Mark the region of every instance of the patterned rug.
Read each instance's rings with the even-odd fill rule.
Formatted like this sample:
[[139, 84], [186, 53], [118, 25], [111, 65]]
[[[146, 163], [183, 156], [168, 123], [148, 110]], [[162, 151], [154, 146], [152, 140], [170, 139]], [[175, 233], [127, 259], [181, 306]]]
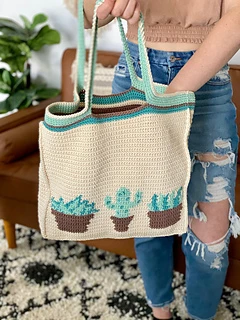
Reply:
[[[8, 250], [4, 236], [2, 222], [0, 222], [0, 320], [16, 319], [27, 320], [81, 320], [90, 319], [113, 320], [144, 320], [151, 319], [151, 311], [146, 302], [143, 284], [136, 261], [99, 250], [74, 242], [44, 240], [37, 231], [23, 227], [17, 226], [18, 249]], [[225, 287], [218, 314], [216, 319], [223, 320], [240, 319], [240, 292]], [[188, 319], [182, 299], [185, 290], [183, 274], [175, 273], [173, 284], [176, 299], [173, 304], [175, 320]]]

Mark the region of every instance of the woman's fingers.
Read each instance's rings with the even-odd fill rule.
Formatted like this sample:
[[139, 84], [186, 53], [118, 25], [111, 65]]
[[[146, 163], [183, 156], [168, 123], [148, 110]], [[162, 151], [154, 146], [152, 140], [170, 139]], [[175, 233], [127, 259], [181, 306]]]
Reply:
[[105, 0], [103, 4], [100, 5], [97, 11], [97, 15], [99, 19], [106, 19], [112, 11], [114, 7], [114, 5], [116, 1], [117, 0]]
[[99, 7], [97, 11], [97, 15], [99, 19], [103, 19], [107, 18], [109, 14], [111, 14], [112, 11], [114, 7], [116, 0], [105, 0], [103, 4], [99, 6]]
[[129, 20], [128, 18], [128, 23], [130, 24], [134, 24], [138, 22], [139, 21], [140, 13], [140, 5], [138, 2], [135, 7], [134, 13], [133, 14], [131, 18]]
[[134, 14], [136, 9], [137, 3], [135, 0], [130, 0], [127, 5], [124, 11], [121, 15], [122, 18], [126, 20], [128, 20], [132, 18]]
[[135, 23], [138, 21], [140, 12], [140, 7], [138, 1], [139, 0], [105, 0], [103, 4], [98, 8], [97, 14], [99, 19], [103, 19], [107, 18], [109, 14], [113, 15], [115, 17], [121, 17], [126, 20], [127, 20], [131, 23]]
[[118, 17], [122, 17], [125, 11], [129, 4], [129, 3], [134, 2], [136, 2], [136, 0], [116, 0], [114, 7], [111, 13], [113, 16]]

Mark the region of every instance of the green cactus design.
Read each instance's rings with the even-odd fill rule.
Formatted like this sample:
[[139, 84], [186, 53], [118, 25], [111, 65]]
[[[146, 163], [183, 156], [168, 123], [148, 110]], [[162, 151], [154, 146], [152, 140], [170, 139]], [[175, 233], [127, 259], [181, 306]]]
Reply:
[[158, 209], [158, 197], [155, 193], [152, 198], [152, 211], [157, 211]]
[[138, 205], [142, 200], [142, 194], [143, 193], [138, 190], [135, 195], [135, 198], [133, 202], [131, 202], [131, 194], [130, 190], [124, 187], [121, 187], [116, 193], [116, 201], [114, 204], [111, 197], [110, 196], [106, 196], [104, 202], [105, 206], [109, 209], [117, 211], [116, 212], [115, 216], [119, 218], [124, 218], [128, 217], [130, 213], [130, 209]]
[[180, 188], [176, 193], [176, 194], [173, 201], [174, 201], [174, 207], [178, 206], [182, 201], [182, 188]]
[[64, 203], [64, 200], [61, 196], [58, 201], [54, 199], [54, 197], [51, 198], [51, 208], [59, 212], [69, 215], [81, 216], [95, 213], [101, 210], [95, 208], [95, 204], [94, 202], [90, 203], [89, 202], [88, 200], [82, 200], [82, 195], [80, 195], [66, 203]]
[[167, 210], [170, 209], [169, 202], [169, 195], [168, 193], [165, 197], [164, 195], [163, 204], [162, 210], [163, 208], [163, 210]]
[[174, 202], [175, 192], [173, 192], [169, 194], [168, 197], [168, 202], [169, 208], [174, 208]]
[[153, 195], [151, 201], [148, 205], [149, 210], [152, 211], [163, 211], [177, 207], [182, 201], [182, 186], [181, 188], [170, 193], [164, 195], [162, 194], [158, 194], [160, 195], [155, 194]]

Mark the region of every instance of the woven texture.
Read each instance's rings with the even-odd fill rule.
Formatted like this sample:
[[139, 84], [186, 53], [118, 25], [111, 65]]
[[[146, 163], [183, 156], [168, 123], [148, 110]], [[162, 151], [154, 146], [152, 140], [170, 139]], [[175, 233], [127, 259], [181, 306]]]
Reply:
[[[89, 239], [109, 237], [120, 238], [143, 236], [159, 236], [185, 232], [187, 227], [187, 214], [186, 193], [190, 169], [190, 162], [187, 145], [188, 134], [191, 122], [192, 112], [189, 108], [184, 111], [162, 114], [150, 113], [136, 116], [134, 112], [131, 117], [120, 120], [116, 119], [96, 124], [82, 125], [70, 130], [59, 132], [52, 131], [45, 127], [43, 123], [40, 124], [40, 146], [41, 154], [39, 212], [41, 229], [44, 236], [53, 239]], [[75, 199], [82, 194], [82, 200], [88, 200], [98, 211], [94, 213], [86, 232], [80, 234], [66, 230], [71, 222], [71, 217], [65, 210], [65, 220], [61, 223], [52, 212], [51, 196], [58, 200], [62, 197], [65, 203]], [[172, 216], [170, 212], [160, 228], [151, 228], [151, 221], [148, 215], [150, 205], [157, 207], [157, 202], [161, 208], [156, 211], [160, 221], [164, 211], [164, 201], [166, 209], [175, 200], [170, 198], [173, 191], [176, 199], [176, 192], [182, 187], [182, 210], [176, 213], [180, 217], [175, 224], [171, 224]], [[121, 216], [121, 209], [127, 210], [123, 214], [134, 217], [130, 223], [127, 231], [123, 232], [117, 231], [111, 218], [117, 215]], [[141, 191], [140, 201], [135, 201], [139, 193]], [[111, 197], [111, 203], [107, 205], [108, 197]], [[154, 194], [163, 196], [159, 197], [154, 200]], [[72, 226], [73, 229], [77, 223], [82, 224], [75, 221]], [[59, 211], [64, 208], [59, 206]]]
[[[84, 240], [108, 238], [152, 237], [186, 233], [188, 223], [187, 200], [187, 188], [190, 177], [191, 163], [188, 148], [188, 138], [193, 114], [195, 98], [193, 92], [184, 92], [168, 95], [163, 93], [167, 86], [153, 83], [144, 43], [143, 19], [139, 27], [140, 56], [144, 81], [136, 77], [133, 70], [130, 66], [131, 79], [136, 86], [121, 94], [102, 96], [92, 95], [94, 74], [96, 62], [96, 5], [93, 23], [93, 38], [89, 61], [86, 91], [81, 91], [73, 103], [57, 103], [47, 106], [44, 119], [39, 126], [39, 145], [40, 153], [38, 209], [41, 232], [44, 238], [63, 240]], [[81, 76], [77, 74], [78, 88], [82, 88], [84, 84], [84, 66], [81, 61], [76, 70], [81, 71]], [[126, 40], [120, 23], [120, 30], [126, 53]], [[129, 52], [127, 52], [128, 65], [131, 64]]]

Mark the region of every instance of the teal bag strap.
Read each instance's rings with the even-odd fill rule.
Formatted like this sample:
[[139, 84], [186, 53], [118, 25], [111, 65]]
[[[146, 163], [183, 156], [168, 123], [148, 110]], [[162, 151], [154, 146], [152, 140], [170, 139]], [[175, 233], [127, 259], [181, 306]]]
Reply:
[[164, 106], [179, 105], [188, 103], [195, 104], [195, 96], [194, 92], [190, 91], [183, 91], [174, 93], [164, 94], [168, 86], [161, 84], [155, 85], [153, 79], [149, 60], [146, 45], [144, 29], [144, 19], [141, 13], [138, 28], [138, 42], [140, 59], [141, 65], [142, 77], [144, 86], [144, 90], [146, 98], [146, 101], [150, 104], [158, 106]]
[[[90, 49], [89, 54], [89, 59], [87, 80], [85, 100], [85, 103], [88, 107], [88, 111], [90, 112], [92, 104], [93, 87], [93, 83], [96, 64], [97, 50], [98, 23], [97, 12], [98, 7], [105, 1], [103, 0], [96, 0], [93, 17], [92, 24], [92, 33]], [[85, 46], [84, 23], [83, 0], [79, 0], [78, 5], [78, 36], [79, 34], [77, 53], [77, 93], [81, 92], [84, 88], [84, 77], [85, 69], [84, 71], [85, 61]], [[122, 23], [121, 18], [117, 18], [118, 22], [119, 30], [128, 67], [131, 81], [131, 85], [138, 90], [145, 91], [145, 87], [142, 79], [137, 76], [134, 68], [133, 63]]]
[[[93, 85], [93, 81], [95, 70], [96, 61], [97, 53], [97, 38], [98, 26], [97, 9], [105, 0], [96, 0], [96, 5], [95, 5], [92, 23], [92, 33], [91, 44], [89, 54], [89, 59], [88, 80], [86, 90], [86, 102], [91, 103], [92, 99]], [[84, 24], [83, 0], [79, 0], [78, 5], [78, 35], [77, 62], [77, 93], [81, 92], [84, 88], [84, 80], [85, 52]], [[141, 79], [137, 77], [133, 64], [133, 63], [128, 46], [127, 41], [121, 19], [119, 17], [118, 20], [119, 29], [122, 41], [130, 76], [132, 86], [135, 88], [144, 91], [144, 86]]]
[[84, 24], [84, 19], [83, 4], [83, 0], [79, 0], [78, 3], [78, 37], [77, 54], [76, 58], [77, 64], [76, 84], [77, 88], [77, 94], [83, 90], [84, 90], [84, 78], [85, 58], [85, 45]]
[[[186, 95], [189, 95], [194, 101], [194, 94], [189, 92], [182, 92], [175, 94], [164, 94], [167, 87], [166, 85], [158, 85], [157, 91], [153, 80], [145, 42], [144, 27], [144, 20], [142, 14], [140, 16], [138, 31], [138, 42], [142, 79], [137, 76], [133, 64], [123, 26], [120, 18], [118, 18], [118, 24], [121, 37], [132, 84], [133, 87], [144, 92], [148, 103], [155, 105], [170, 105], [173, 103], [181, 103], [186, 100]], [[98, 25], [97, 10], [100, 5], [105, 1], [103, 0], [96, 0], [96, 4], [94, 10], [92, 25], [92, 35], [89, 56], [88, 72], [85, 99], [85, 105], [87, 108], [87, 113], [91, 113], [93, 92], [93, 83], [96, 64], [97, 52]], [[79, 0], [79, 37], [77, 59], [78, 68], [77, 69], [77, 85], [78, 93], [84, 89], [84, 76], [85, 54], [84, 27], [83, 0]]]
[[[144, 85], [144, 91], [146, 96], [146, 100], [150, 102], [152, 104], [156, 104], [156, 106], [159, 102], [159, 96], [160, 98], [166, 89], [168, 87], [164, 85], [159, 86], [157, 91], [154, 84], [151, 71], [150, 63], [148, 57], [147, 49], [145, 43], [146, 43], [145, 39], [144, 26], [144, 19], [141, 13], [140, 17], [138, 29], [138, 42], [139, 50], [141, 65], [142, 77]], [[167, 95], [164, 95], [164, 99], [166, 96], [168, 99]]]

